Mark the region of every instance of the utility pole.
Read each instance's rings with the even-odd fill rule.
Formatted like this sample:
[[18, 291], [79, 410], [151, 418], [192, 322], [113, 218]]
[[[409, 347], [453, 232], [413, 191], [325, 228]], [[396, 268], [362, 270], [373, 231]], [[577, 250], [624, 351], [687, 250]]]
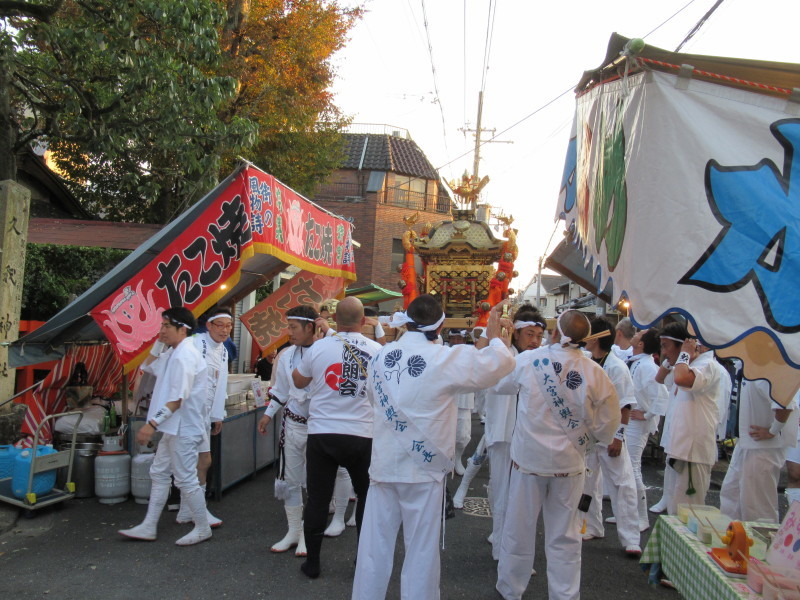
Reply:
[[542, 257], [539, 257], [538, 262], [537, 282], [536, 299], [536, 305], [537, 309], [541, 309], [541, 293], [542, 261]]
[[[477, 184], [479, 177], [480, 151], [482, 144], [481, 136], [483, 132], [488, 132], [494, 135], [497, 129], [486, 129], [482, 128], [483, 92], [479, 90], [478, 101], [478, 108], [476, 129], [461, 128], [462, 133], [470, 132], [474, 133], [475, 139], [473, 167], [473, 174], [472, 172], [473, 181]], [[475, 211], [477, 203], [477, 197], [472, 198], [471, 209]], [[513, 141], [490, 140], [494, 143], [513, 143]]]

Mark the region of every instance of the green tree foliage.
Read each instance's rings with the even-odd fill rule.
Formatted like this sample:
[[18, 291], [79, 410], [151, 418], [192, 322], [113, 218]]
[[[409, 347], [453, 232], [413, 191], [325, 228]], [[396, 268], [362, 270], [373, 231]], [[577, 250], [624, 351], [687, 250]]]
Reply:
[[47, 320], [66, 306], [75, 298], [81, 294], [130, 254], [129, 250], [35, 244], [28, 244], [26, 249], [25, 272], [25, 284], [23, 288], [21, 319]]
[[[163, 223], [216, 183], [222, 149], [232, 153], [255, 143], [255, 123], [233, 114], [222, 120], [219, 112], [237, 96], [237, 79], [219, 74], [221, 58], [218, 35], [227, 15], [217, 0], [138, 0], [134, 3], [115, 0], [65, 0], [35, 3], [0, 1], [0, 17], [4, 17], [4, 27], [0, 32], [0, 48], [7, 50], [0, 66], [11, 85], [10, 114], [16, 134], [11, 151], [18, 152], [36, 138], [44, 138], [87, 209], [112, 219]], [[33, 12], [33, 7], [48, 8], [45, 12]]]
[[0, 52], [0, 172], [4, 145], [16, 153], [38, 138], [44, 139], [73, 191], [89, 211], [111, 220], [165, 223], [200, 197], [230, 170], [239, 154], [308, 195], [341, 161], [341, 142], [338, 131], [346, 121], [333, 102], [329, 88], [334, 76], [329, 58], [345, 44], [347, 33], [362, 11], [341, 8], [335, 0], [107, 0], [0, 0]]

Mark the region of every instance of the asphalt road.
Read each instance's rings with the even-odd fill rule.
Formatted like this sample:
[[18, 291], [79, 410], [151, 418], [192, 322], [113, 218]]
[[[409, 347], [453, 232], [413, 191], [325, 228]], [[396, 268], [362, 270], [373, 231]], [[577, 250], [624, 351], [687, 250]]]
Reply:
[[[350, 598], [356, 548], [355, 528], [349, 528], [340, 536], [323, 542], [322, 574], [318, 580], [309, 580], [298, 571], [302, 560], [292, 553], [272, 554], [268, 548], [286, 533], [283, 507], [272, 495], [274, 469], [268, 468], [224, 493], [221, 502], [208, 501], [210, 510], [225, 521], [209, 541], [196, 546], [179, 548], [174, 543], [190, 526], [175, 524], [173, 512], [162, 515], [157, 542], [139, 542], [122, 538], [115, 531], [140, 523], [147, 508], [131, 500], [115, 505], [101, 505], [94, 499], [76, 499], [37, 512], [33, 518], [20, 517], [13, 528], [0, 536], [0, 598], [98, 600], [171, 598], [176, 599], [264, 598], [337, 600]], [[496, 568], [486, 539], [491, 530], [491, 519], [460, 512], [446, 524], [446, 548], [442, 553], [441, 597], [445, 600], [499, 598], [495, 590]], [[650, 587], [637, 561], [624, 556], [613, 525], [608, 525], [605, 538], [588, 542], [583, 545], [582, 598], [591, 599], [680, 598], [676, 591]], [[547, 598], [542, 528], [540, 523], [535, 567], [539, 574], [533, 578], [524, 598]], [[644, 474], [654, 499], [659, 498], [663, 464], [647, 459]], [[404, 552], [400, 541], [396, 552], [394, 573], [387, 598], [399, 598], [399, 570]], [[489, 468], [484, 468], [473, 482], [469, 497], [485, 497]], [[471, 448], [476, 444], [482, 430], [475, 420]], [[707, 502], [718, 505], [718, 490], [712, 489]], [[610, 515], [610, 505], [606, 500], [603, 514]], [[451, 491], [455, 493], [459, 478], [451, 482]], [[3, 507], [6, 519], [11, 511]]]

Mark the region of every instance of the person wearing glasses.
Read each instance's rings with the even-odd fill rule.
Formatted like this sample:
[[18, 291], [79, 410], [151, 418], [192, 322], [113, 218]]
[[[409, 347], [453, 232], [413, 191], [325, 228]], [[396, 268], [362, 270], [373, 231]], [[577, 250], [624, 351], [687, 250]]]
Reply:
[[[205, 331], [199, 331], [191, 338], [196, 348], [207, 362], [207, 378], [205, 416], [208, 427], [198, 449], [198, 477], [201, 488], [205, 496], [207, 481], [207, 475], [212, 463], [209, 430], [211, 435], [218, 435], [221, 431], [225, 414], [225, 402], [227, 394], [228, 362], [228, 353], [225, 343], [229, 336], [233, 326], [233, 317], [230, 310], [224, 307], [214, 306], [200, 319], [205, 321]], [[186, 505], [182, 503], [175, 521], [180, 524], [191, 522], [191, 515]], [[223, 521], [207, 511], [207, 516], [210, 527], [215, 528], [221, 526]]]

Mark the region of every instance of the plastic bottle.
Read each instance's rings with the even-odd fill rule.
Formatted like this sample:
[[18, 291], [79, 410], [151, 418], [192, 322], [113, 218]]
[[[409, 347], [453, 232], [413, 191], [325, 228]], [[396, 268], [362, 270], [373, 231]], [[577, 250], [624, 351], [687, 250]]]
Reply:
[[117, 427], [117, 415], [115, 407], [115, 403], [112, 401], [110, 409], [109, 418], [109, 423], [111, 428], [113, 429]]

